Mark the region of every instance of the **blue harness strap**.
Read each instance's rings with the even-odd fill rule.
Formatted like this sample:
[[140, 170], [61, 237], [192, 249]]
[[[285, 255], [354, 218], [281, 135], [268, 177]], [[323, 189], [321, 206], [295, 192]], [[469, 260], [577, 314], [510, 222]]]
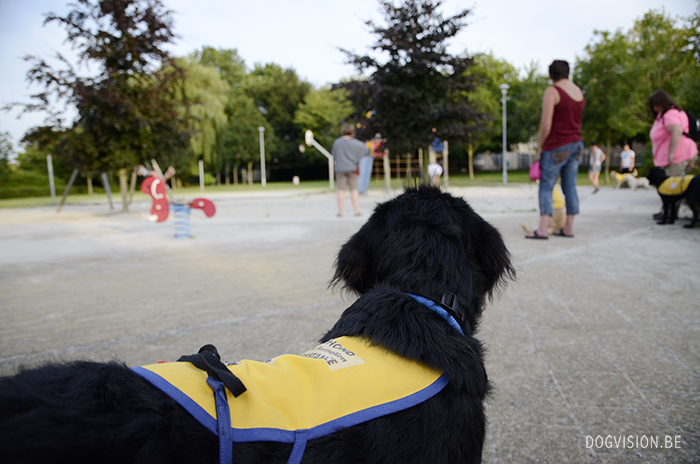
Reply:
[[464, 337], [464, 332], [454, 317], [450, 314], [443, 308], [439, 305], [433, 301], [429, 299], [415, 294], [407, 293], [407, 295], [411, 297], [423, 305], [432, 310], [442, 317], [448, 324], [456, 330]]
[[229, 407], [226, 392], [226, 388], [223, 382], [213, 379], [211, 376], [207, 378], [207, 383], [214, 392], [217, 416], [217, 425], [219, 440], [219, 464], [228, 464], [232, 463], [232, 455], [231, 424]]
[[[232, 463], [232, 447], [230, 410], [226, 394], [226, 388], [223, 382], [207, 377], [207, 383], [214, 392], [217, 416], [217, 430], [219, 438], [219, 464], [228, 464]], [[309, 437], [310, 430], [300, 430], [295, 432], [293, 448], [286, 464], [300, 464], [304, 454]]]
[[293, 448], [289, 458], [286, 464], [300, 464], [304, 454], [306, 446], [309, 436], [309, 430], [303, 430], [295, 432], [295, 439]]

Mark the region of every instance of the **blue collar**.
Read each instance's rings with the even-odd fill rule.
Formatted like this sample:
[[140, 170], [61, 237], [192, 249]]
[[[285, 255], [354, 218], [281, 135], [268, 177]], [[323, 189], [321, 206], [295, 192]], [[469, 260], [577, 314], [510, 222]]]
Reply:
[[454, 317], [450, 314], [442, 307], [436, 303], [429, 299], [424, 297], [413, 294], [407, 293], [407, 295], [413, 298], [418, 302], [437, 313], [439, 315], [452, 327], [456, 330], [464, 337], [464, 332]]

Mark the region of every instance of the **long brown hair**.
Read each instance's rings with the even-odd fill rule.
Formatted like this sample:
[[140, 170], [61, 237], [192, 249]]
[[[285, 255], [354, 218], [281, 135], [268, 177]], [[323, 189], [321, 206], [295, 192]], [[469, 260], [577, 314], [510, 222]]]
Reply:
[[660, 113], [663, 114], [673, 107], [679, 110], [682, 110], [680, 106], [674, 102], [669, 94], [665, 91], [661, 90], [657, 90], [650, 96], [649, 100], [649, 104], [651, 112], [654, 116], [658, 115], [654, 109], [654, 106], [661, 106], [664, 110]]

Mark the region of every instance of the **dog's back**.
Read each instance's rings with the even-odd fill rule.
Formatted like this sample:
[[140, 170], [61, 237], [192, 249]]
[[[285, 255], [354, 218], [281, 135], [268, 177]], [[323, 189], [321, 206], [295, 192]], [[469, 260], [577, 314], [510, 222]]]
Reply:
[[[332, 283], [360, 296], [322, 339], [322, 343], [350, 337], [423, 367], [446, 382], [403, 409], [367, 416], [322, 437], [291, 442], [255, 441], [233, 444], [233, 462], [375, 463], [480, 463], [486, 425], [483, 403], [490, 390], [484, 366], [482, 345], [474, 336], [486, 300], [514, 274], [508, 252], [498, 231], [476, 214], [465, 202], [433, 187], [408, 189], [405, 193], [378, 206], [365, 225], [339, 250]], [[219, 462], [219, 446], [231, 448], [231, 442], [221, 441], [182, 407], [135, 372], [118, 363], [85, 363], [47, 365], [0, 381], [0, 463], [62, 462], [211, 463]], [[385, 372], [373, 375], [363, 382], [377, 382], [366, 388], [384, 392], [393, 389], [399, 378]], [[422, 395], [426, 388], [420, 387], [416, 394]]]

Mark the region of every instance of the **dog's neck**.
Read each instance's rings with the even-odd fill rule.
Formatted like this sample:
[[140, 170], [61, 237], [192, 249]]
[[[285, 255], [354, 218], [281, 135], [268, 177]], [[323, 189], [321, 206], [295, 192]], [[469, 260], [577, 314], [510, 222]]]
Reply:
[[[321, 343], [344, 336], [355, 336], [365, 338], [371, 342], [412, 361], [424, 362], [433, 369], [441, 370], [448, 374], [454, 385], [474, 391], [485, 392], [486, 378], [481, 360], [482, 347], [480, 343], [473, 335], [474, 326], [469, 319], [469, 313], [465, 309], [464, 320], [460, 325], [461, 332], [450, 325], [445, 317], [426, 317], [432, 314], [438, 316], [441, 311], [435, 311], [436, 307], [444, 310], [449, 315], [446, 309], [433, 300], [423, 297], [432, 304], [426, 305], [408, 294], [406, 290], [401, 290], [385, 285], [380, 285], [363, 294], [346, 310], [336, 323], [321, 339]], [[475, 374], [473, 370], [474, 365], [481, 372]], [[455, 321], [459, 318], [452, 316]], [[426, 293], [433, 295], [440, 293]]]
[[[424, 306], [435, 312], [443, 318], [446, 322], [463, 336], [465, 335], [463, 330], [455, 317], [449, 309], [442, 305], [440, 305], [429, 299], [415, 294], [407, 293], [407, 295], [411, 297]], [[443, 302], [446, 301], [447, 293], [443, 297]]]

